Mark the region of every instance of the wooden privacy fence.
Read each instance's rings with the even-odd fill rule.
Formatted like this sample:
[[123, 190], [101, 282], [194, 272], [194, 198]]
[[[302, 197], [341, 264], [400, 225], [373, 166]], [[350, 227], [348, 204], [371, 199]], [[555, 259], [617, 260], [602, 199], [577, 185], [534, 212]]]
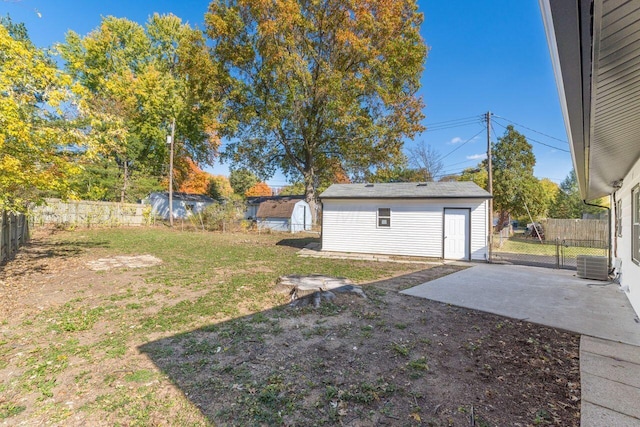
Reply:
[[62, 201], [58, 199], [47, 199], [46, 204], [34, 207], [30, 213], [30, 219], [33, 226], [52, 225], [62, 225], [74, 227], [97, 227], [138, 226], [149, 223], [150, 206], [139, 204], [92, 201]]
[[4, 262], [15, 255], [19, 248], [28, 241], [29, 235], [28, 222], [24, 214], [1, 211], [0, 216], [0, 263]]
[[547, 219], [540, 222], [542, 223], [545, 238], [547, 241], [564, 240], [566, 239], [584, 241], [598, 241], [609, 242], [609, 226], [607, 220], [589, 219]]

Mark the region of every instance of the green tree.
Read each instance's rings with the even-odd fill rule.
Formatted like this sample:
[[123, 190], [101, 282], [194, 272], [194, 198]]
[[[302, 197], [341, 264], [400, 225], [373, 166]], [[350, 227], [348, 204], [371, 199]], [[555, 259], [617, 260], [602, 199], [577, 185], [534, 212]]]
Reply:
[[307, 200], [315, 213], [316, 192], [320, 182], [332, 180], [324, 176], [337, 161], [349, 175], [352, 171], [387, 165], [401, 154], [403, 139], [421, 131], [422, 101], [416, 97], [427, 49], [419, 33], [422, 17], [414, 0], [328, 0], [324, 1], [292, 0], [266, 1], [213, 0], [205, 17], [208, 35], [212, 40], [213, 54], [236, 79], [234, 93], [229, 97], [228, 112], [225, 119], [227, 134], [233, 137], [224, 154], [236, 164], [250, 168], [267, 178], [280, 168], [291, 181], [304, 181]]
[[296, 183], [291, 184], [284, 187], [280, 190], [278, 194], [282, 196], [297, 196], [304, 195], [304, 192], [305, 188], [304, 183], [300, 182], [296, 182]]
[[366, 182], [377, 183], [408, 182], [415, 182], [424, 181], [425, 176], [423, 170], [413, 169], [403, 166], [395, 166], [391, 167], [384, 167], [376, 169], [375, 171], [367, 176]]
[[44, 192], [53, 191], [66, 197], [71, 194], [67, 179], [79, 171], [73, 160], [73, 150], [77, 151], [84, 142], [83, 135], [73, 126], [73, 114], [67, 111], [74, 98], [69, 88], [71, 81], [70, 77], [59, 70], [52, 58], [30, 42], [24, 24], [15, 24], [8, 18], [1, 18], [0, 23], [0, 209], [25, 210], [30, 202], [38, 201]]
[[471, 181], [475, 183], [480, 187], [484, 189], [488, 189], [488, 174], [486, 162], [487, 161], [483, 161], [473, 168], [467, 168], [463, 170], [461, 174], [458, 178], [458, 181]]
[[543, 198], [539, 201], [544, 205], [544, 209], [540, 216], [548, 217], [550, 216], [550, 212], [559, 193], [560, 190], [559, 185], [547, 178], [540, 179], [540, 185], [542, 188], [542, 192]]
[[500, 224], [504, 223], [508, 216], [519, 217], [524, 217], [530, 214], [534, 219], [545, 212], [545, 204], [541, 202], [544, 198], [544, 191], [538, 179], [532, 174], [536, 161], [531, 145], [524, 136], [515, 130], [510, 124], [504, 134], [492, 147], [493, 185], [494, 208], [500, 215]]
[[247, 191], [259, 182], [260, 182], [256, 175], [250, 171], [246, 169], [235, 169], [230, 171], [229, 181], [234, 193], [242, 196], [243, 198]]
[[[575, 172], [573, 168], [563, 181], [549, 210], [549, 216], [553, 218], [582, 218], [583, 213], [597, 214], [601, 212], [601, 208], [587, 205], [584, 203], [580, 194]], [[605, 197], [594, 202], [593, 204], [604, 205], [609, 204]]]
[[76, 82], [75, 88], [81, 96], [80, 107], [88, 118], [87, 127], [89, 136], [93, 139], [100, 155], [113, 158], [121, 170], [120, 198], [124, 200], [134, 172], [141, 176], [167, 175], [168, 149], [165, 143], [172, 119], [176, 119], [176, 157], [188, 157], [201, 164], [212, 164], [219, 142], [217, 120], [220, 105], [220, 68], [213, 62], [201, 32], [184, 23], [176, 16], [154, 14], [144, 27], [125, 18], [103, 17], [100, 27], [83, 37], [71, 31], [67, 34], [66, 43], [59, 46], [59, 50], [66, 63], [66, 67]]

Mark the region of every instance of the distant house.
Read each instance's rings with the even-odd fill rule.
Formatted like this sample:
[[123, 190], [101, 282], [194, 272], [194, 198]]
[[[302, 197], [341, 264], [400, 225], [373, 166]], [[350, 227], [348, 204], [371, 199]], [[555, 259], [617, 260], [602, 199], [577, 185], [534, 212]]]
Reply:
[[486, 260], [488, 256], [488, 201], [491, 195], [472, 182], [430, 182], [426, 183], [351, 184], [334, 184], [320, 195], [323, 207], [322, 224], [322, 251], [367, 253], [467, 260]]
[[[173, 215], [174, 219], [186, 218], [190, 215], [202, 212], [208, 206], [216, 202], [213, 198], [203, 195], [178, 192], [174, 192], [172, 196], [173, 206]], [[142, 203], [151, 205], [153, 214], [157, 217], [167, 220], [169, 219], [169, 192], [152, 192]]]
[[311, 211], [307, 202], [298, 198], [272, 198], [269, 200], [265, 200], [260, 203], [255, 216], [258, 228], [263, 229], [268, 229], [293, 233], [307, 230], [311, 230], [312, 220]]

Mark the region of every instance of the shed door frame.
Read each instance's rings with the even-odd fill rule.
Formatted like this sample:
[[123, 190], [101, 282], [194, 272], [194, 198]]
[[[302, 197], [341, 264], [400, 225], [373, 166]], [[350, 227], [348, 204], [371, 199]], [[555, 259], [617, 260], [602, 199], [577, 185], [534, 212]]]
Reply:
[[452, 207], [448, 208], [446, 206], [443, 210], [442, 249], [443, 259], [447, 259], [446, 246], [447, 216], [447, 212], [454, 213], [454, 211], [462, 212], [466, 215], [465, 232], [465, 254], [463, 258], [452, 258], [450, 259], [470, 260], [471, 258], [471, 208], [460, 208], [458, 207], [454, 208]]

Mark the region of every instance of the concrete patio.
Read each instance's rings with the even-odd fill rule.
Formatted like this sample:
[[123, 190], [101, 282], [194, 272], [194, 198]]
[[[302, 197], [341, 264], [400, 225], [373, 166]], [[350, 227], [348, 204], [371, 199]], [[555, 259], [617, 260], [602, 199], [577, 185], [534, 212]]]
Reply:
[[637, 404], [640, 399], [640, 325], [637, 317], [625, 295], [616, 284], [577, 278], [574, 271], [511, 265], [471, 264], [470, 268], [403, 291], [406, 294], [540, 324], [581, 334], [580, 357], [582, 395], [581, 416], [581, 425], [586, 427], [597, 426], [640, 426], [640, 408]]

